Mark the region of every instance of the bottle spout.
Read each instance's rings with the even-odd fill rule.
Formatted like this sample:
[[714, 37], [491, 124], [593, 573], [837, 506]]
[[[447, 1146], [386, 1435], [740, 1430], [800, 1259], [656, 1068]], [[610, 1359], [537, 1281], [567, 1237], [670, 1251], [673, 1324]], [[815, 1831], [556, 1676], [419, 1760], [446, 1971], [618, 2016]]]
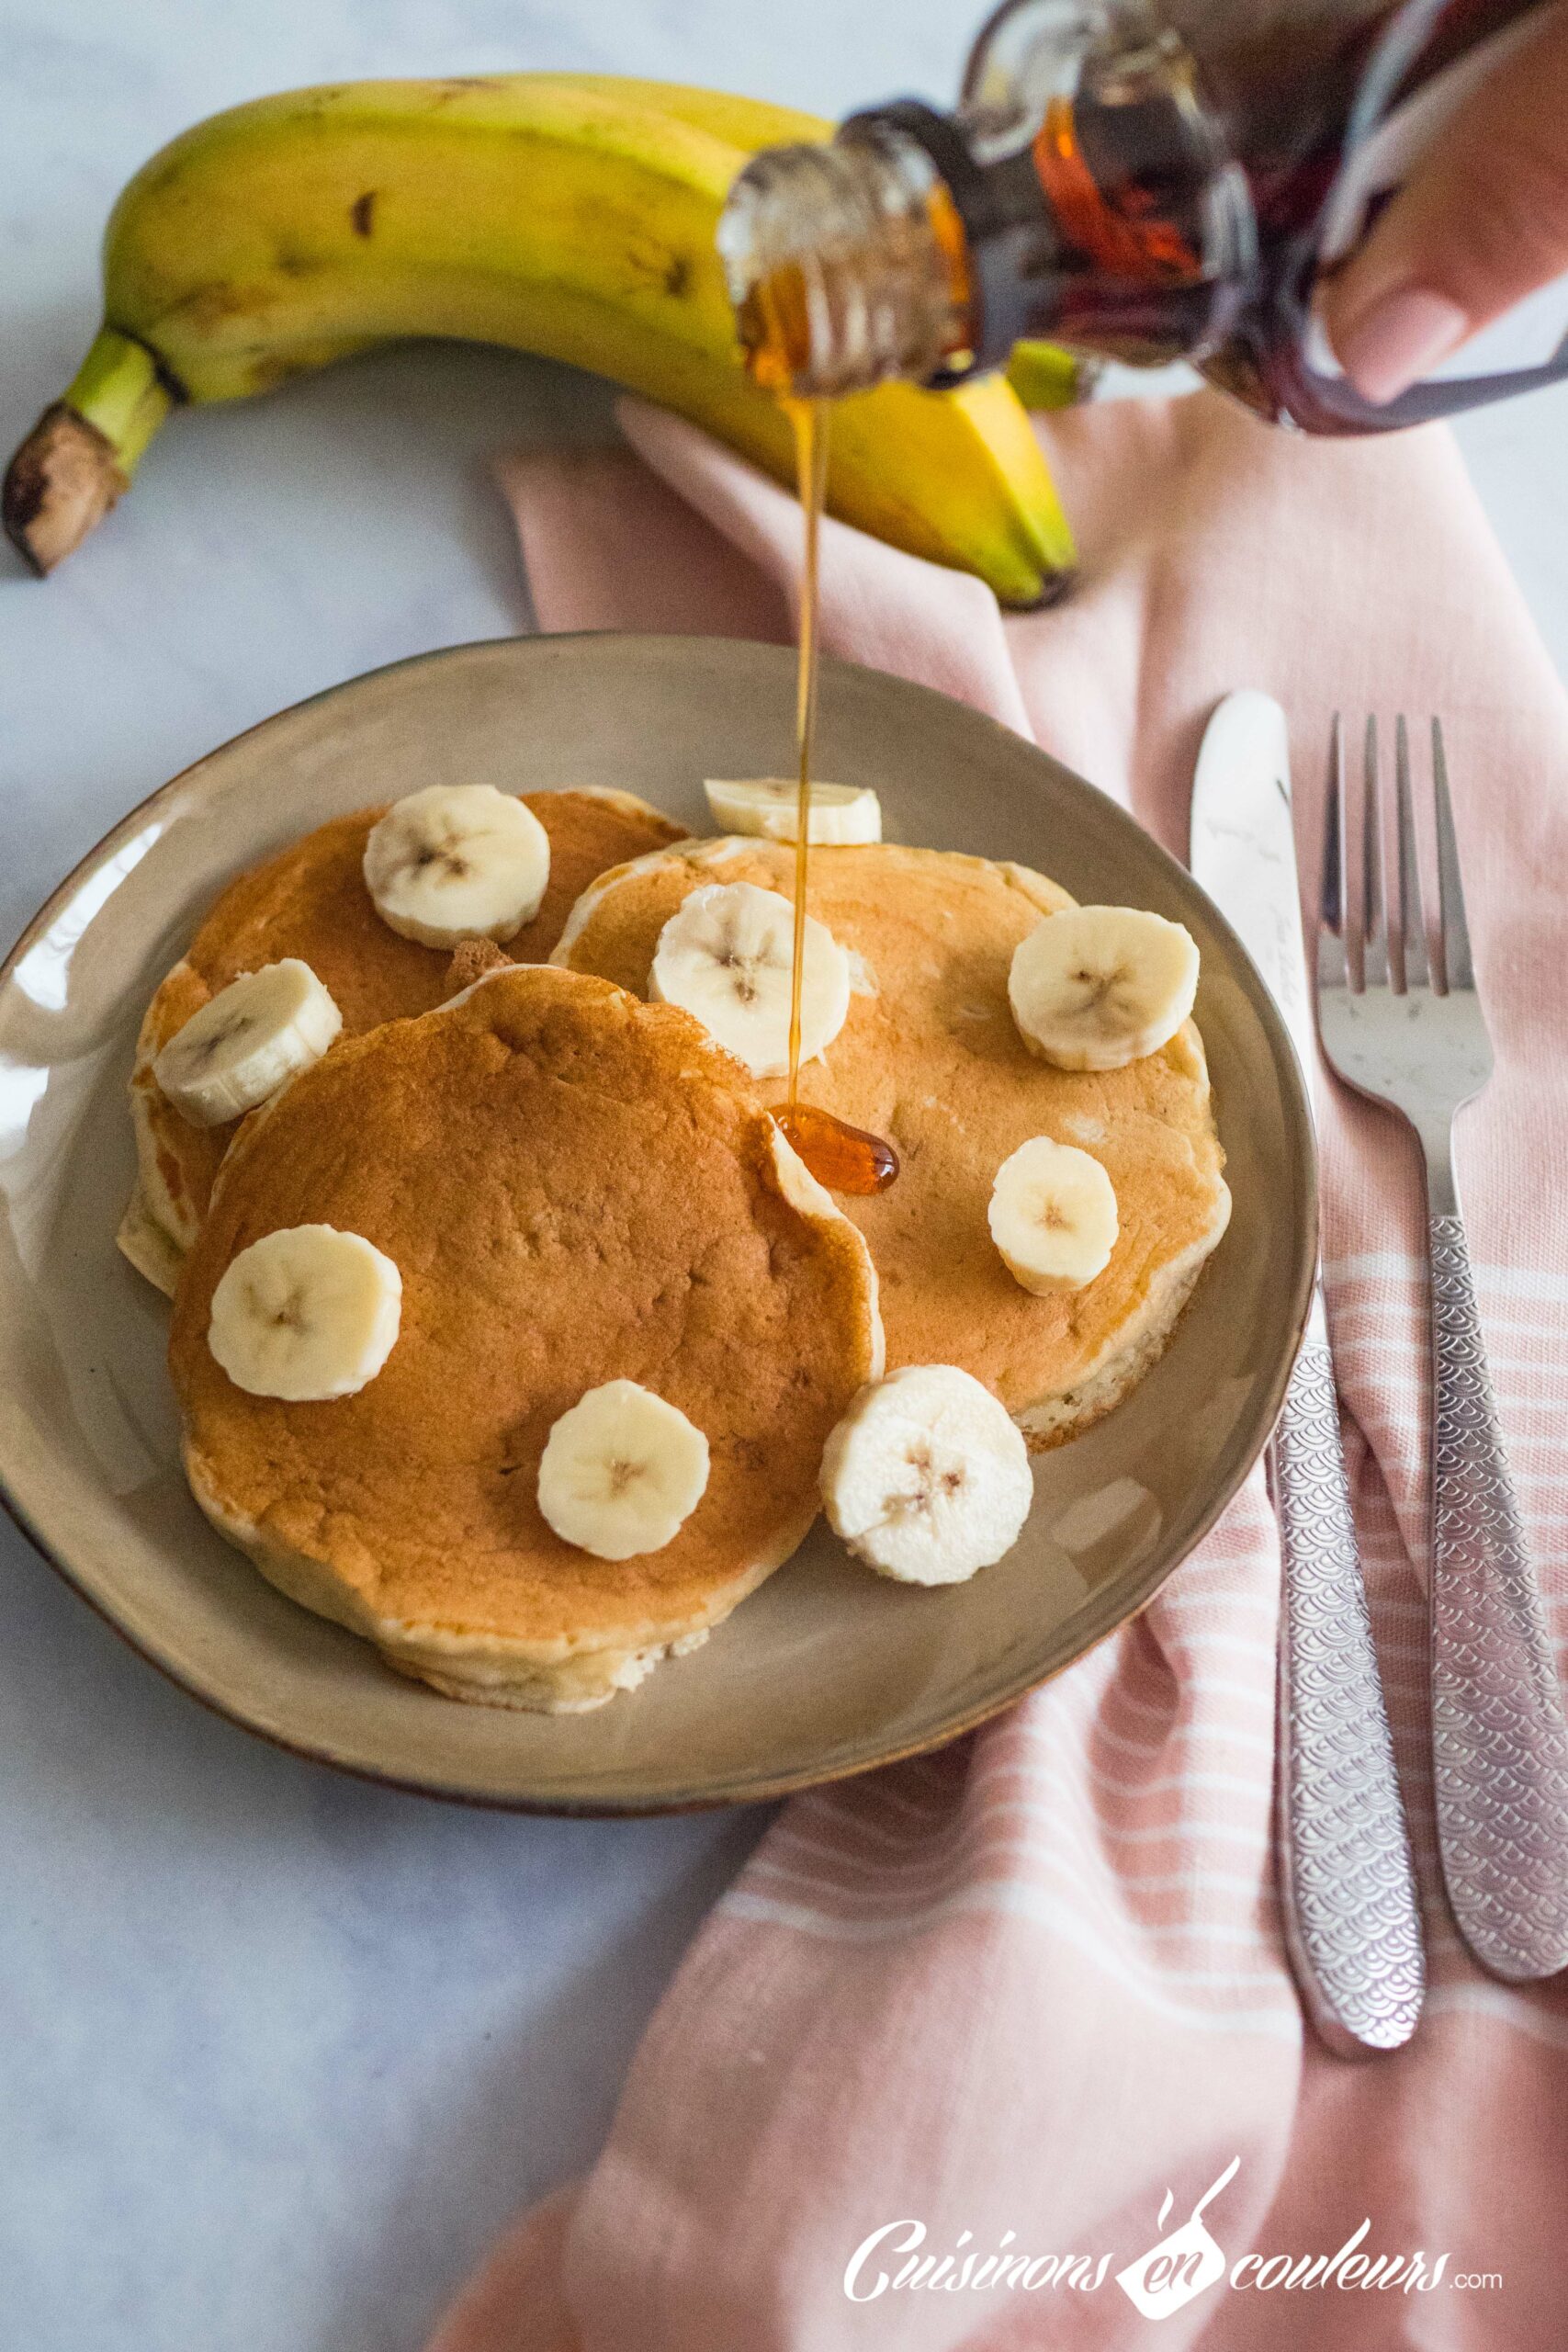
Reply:
[[748, 368], [764, 390], [814, 397], [861, 391], [891, 378], [925, 381], [968, 352], [970, 292], [964, 227], [930, 156], [920, 145], [888, 124], [845, 125], [831, 143], [769, 149], [751, 159], [732, 187], [716, 236]]

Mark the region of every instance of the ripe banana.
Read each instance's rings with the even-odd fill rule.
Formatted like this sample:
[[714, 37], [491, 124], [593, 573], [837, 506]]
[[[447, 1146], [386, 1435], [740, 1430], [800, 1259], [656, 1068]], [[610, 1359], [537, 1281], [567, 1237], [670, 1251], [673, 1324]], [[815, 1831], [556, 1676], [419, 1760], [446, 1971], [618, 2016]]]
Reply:
[[[714, 93], [611, 77], [519, 74], [322, 87], [265, 98], [203, 121], [152, 158], [123, 191], [106, 232], [104, 325], [75, 379], [12, 459], [2, 501], [6, 531], [40, 573], [72, 551], [124, 490], [148, 443], [177, 403], [242, 398], [387, 339], [428, 335], [497, 342], [592, 368], [693, 419], [787, 484], [793, 481], [792, 436], [781, 410], [744, 372], [714, 236], [723, 199], [748, 154], [765, 143], [827, 135], [814, 117]], [[1072, 541], [1022, 404], [999, 374], [939, 394], [893, 383], [841, 403], [834, 425], [829, 504], [841, 517], [918, 554], [980, 574], [1009, 605], [1038, 604], [1072, 563]]]
[[239, 1117], [269, 1098], [292, 1077], [319, 1059], [340, 1033], [343, 1015], [329, 991], [304, 960], [290, 957], [239, 977], [211, 998], [157, 1054], [152, 1069], [162, 1093], [191, 1125], [209, 1128]]
[[[790, 779], [750, 779], [734, 781], [706, 780], [704, 788], [712, 817], [725, 833], [794, 842], [798, 835], [799, 783]], [[810, 843], [870, 843], [882, 840], [881, 805], [874, 790], [813, 780], [809, 787], [808, 833]]]
[[366, 1238], [321, 1223], [275, 1231], [237, 1253], [212, 1292], [208, 1340], [214, 1358], [236, 1385], [251, 1394], [293, 1401], [337, 1399], [357, 1392], [381, 1371], [396, 1341], [400, 1323], [402, 1287], [399, 1267]]
[[1077, 905], [1046, 916], [1013, 952], [1008, 990], [1016, 1024], [1031, 1051], [1063, 1069], [1101, 1071], [1116, 1069], [1159, 1050], [1191, 1013], [1199, 975], [1199, 949], [1184, 927], [1146, 910]]
[[560, 1539], [606, 1560], [620, 1560], [660, 1550], [671, 1542], [706, 1490], [710, 1465], [708, 1439], [679, 1408], [632, 1380], [618, 1377], [589, 1392], [553, 1422], [537, 1473], [537, 1499], [541, 1514]]
[[366, 886], [382, 921], [398, 934], [433, 947], [452, 947], [467, 937], [506, 943], [536, 913], [545, 895], [550, 866], [550, 840], [543, 825], [522, 800], [486, 785], [427, 786], [397, 801], [369, 831], [362, 861]]
[[1104, 1166], [1085, 1151], [1039, 1136], [1020, 1146], [998, 1169], [988, 1208], [988, 1229], [1010, 1272], [1024, 1289], [1038, 1295], [1081, 1289], [1107, 1266], [1120, 1229], [1115, 1193]]
[[[794, 951], [794, 907], [784, 896], [749, 883], [705, 886], [690, 893], [661, 930], [649, 977], [652, 1001], [679, 1005], [701, 1022], [711, 1036], [757, 1077], [779, 1075], [788, 1069]], [[848, 955], [823, 924], [808, 917], [805, 924], [800, 1049], [803, 1063], [817, 1057], [838, 1034], [848, 1013], [852, 980]]]
[[832, 1528], [858, 1556], [890, 1579], [930, 1586], [961, 1581], [1002, 1557], [1018, 1539], [1032, 1501], [1032, 1483], [1024, 1439], [997, 1397], [972, 1375], [955, 1366], [908, 1366], [863, 1389], [827, 1442], [820, 1474], [824, 1505]]

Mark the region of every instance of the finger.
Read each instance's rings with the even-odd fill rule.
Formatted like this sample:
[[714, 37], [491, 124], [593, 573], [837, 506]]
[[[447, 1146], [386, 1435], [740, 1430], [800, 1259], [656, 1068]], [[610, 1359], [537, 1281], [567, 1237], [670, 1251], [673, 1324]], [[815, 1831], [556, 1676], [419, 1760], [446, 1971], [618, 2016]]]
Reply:
[[1363, 398], [1383, 404], [1447, 358], [1466, 338], [1533, 290], [1568, 270], [1568, 0], [1555, 0], [1536, 33], [1466, 101], [1325, 297], [1323, 321], [1341, 365]]

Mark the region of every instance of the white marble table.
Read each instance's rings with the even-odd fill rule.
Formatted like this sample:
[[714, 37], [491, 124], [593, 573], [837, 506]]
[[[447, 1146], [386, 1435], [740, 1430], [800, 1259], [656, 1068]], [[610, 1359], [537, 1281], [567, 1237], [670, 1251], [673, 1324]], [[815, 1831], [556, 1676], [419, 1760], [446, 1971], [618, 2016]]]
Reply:
[[[6, 2343], [55, 2352], [412, 2352], [450, 2288], [514, 2207], [592, 2155], [635, 2038], [692, 1928], [758, 1832], [757, 1814], [638, 1825], [573, 1825], [487, 1815], [368, 1788], [282, 1757], [205, 1713], [129, 1654], [5, 1525], [0, 1527], [0, 2255]], [[258, 404], [180, 419], [111, 527], [43, 588], [0, 558], [0, 945], [103, 829], [159, 782], [223, 738], [315, 689], [410, 652], [528, 627], [526, 593], [485, 459], [510, 443], [606, 431], [602, 391], [564, 371], [496, 355], [430, 349], [354, 364]], [[0, 441], [7, 449], [73, 371], [96, 318], [95, 247], [118, 187], [160, 141], [216, 107], [288, 84], [366, 75], [556, 66], [704, 80], [832, 112], [901, 87], [950, 90], [971, 12], [943, 0], [798, 0], [785, 12], [701, 0], [607, 0], [592, 12], [435, 0], [373, 11], [352, 0], [172, 0], [155, 12], [95, 0], [0, 0]], [[1568, 391], [1473, 420], [1464, 435], [1479, 481], [1560, 665], [1568, 666]]]

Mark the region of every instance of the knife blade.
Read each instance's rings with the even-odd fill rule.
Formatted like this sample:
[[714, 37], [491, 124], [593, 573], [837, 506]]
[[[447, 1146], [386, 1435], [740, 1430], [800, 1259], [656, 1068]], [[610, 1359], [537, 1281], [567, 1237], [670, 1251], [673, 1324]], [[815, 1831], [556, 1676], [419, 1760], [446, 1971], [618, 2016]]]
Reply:
[[[1190, 838], [1190, 868], [1237, 933], [1281, 1014], [1300, 1065], [1309, 1112], [1314, 1118], [1315, 1029], [1307, 974], [1295, 854], [1288, 732], [1285, 712], [1275, 699], [1256, 689], [1239, 689], [1218, 704], [1205, 729], [1194, 776]], [[1327, 1329], [1320, 1276], [1313, 1285], [1305, 1337], [1326, 1347]]]
[[[1337, 1401], [1319, 1278], [1269, 1453], [1270, 1484], [1280, 1523], [1282, 1568], [1276, 1819], [1285, 1941], [1307, 2012], [1325, 2044], [1343, 2056], [1401, 2046], [1415, 2030], [1425, 1996], [1424, 1953], [1413, 1863], [1368, 1612], [1339, 1429]], [[1261, 692], [1245, 688], [1224, 698], [1209, 719], [1195, 772], [1190, 841], [1190, 869], [1241, 939], [1280, 1010], [1300, 1061], [1310, 1106], [1315, 1056], [1294, 845], [1287, 719], [1278, 702]]]
[[1302, 1067], [1310, 1102], [1314, 1056], [1314, 1025], [1301, 920], [1285, 713], [1275, 699], [1257, 690], [1242, 688], [1218, 705], [1204, 733], [1194, 778], [1190, 829], [1190, 870], [1236, 930], [1281, 1012]]

